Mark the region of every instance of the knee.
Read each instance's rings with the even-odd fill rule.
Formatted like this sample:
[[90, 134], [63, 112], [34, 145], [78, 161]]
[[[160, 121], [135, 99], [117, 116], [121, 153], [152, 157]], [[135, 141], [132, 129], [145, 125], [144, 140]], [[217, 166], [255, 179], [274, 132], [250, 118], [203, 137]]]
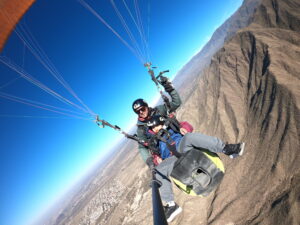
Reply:
[[186, 134], [185, 134], [182, 140], [182, 141], [184, 145], [188, 145], [191, 141], [193, 134], [192, 133], [188, 133]]
[[187, 138], [193, 134], [191, 133], [187, 133], [183, 136], [186, 138]]

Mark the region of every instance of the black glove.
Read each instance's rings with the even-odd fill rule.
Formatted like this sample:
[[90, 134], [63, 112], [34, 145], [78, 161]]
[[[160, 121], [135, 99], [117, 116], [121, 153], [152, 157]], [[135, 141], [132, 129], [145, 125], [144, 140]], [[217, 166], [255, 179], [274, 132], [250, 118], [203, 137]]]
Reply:
[[174, 87], [173, 87], [171, 82], [169, 81], [167, 77], [161, 76], [160, 77], [160, 84], [164, 87], [165, 91], [169, 93], [174, 90]]
[[155, 166], [155, 164], [154, 164], [152, 156], [151, 156], [147, 158], [146, 163], [151, 171], [154, 170]]

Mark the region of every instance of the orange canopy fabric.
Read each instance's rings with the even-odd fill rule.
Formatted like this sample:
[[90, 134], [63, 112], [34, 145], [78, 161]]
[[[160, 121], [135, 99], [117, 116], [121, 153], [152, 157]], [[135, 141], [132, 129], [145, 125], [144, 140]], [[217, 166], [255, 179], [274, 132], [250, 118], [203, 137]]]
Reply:
[[1, 51], [6, 41], [18, 22], [22, 17], [35, 1], [36, 0], [0, 0], [0, 51]]

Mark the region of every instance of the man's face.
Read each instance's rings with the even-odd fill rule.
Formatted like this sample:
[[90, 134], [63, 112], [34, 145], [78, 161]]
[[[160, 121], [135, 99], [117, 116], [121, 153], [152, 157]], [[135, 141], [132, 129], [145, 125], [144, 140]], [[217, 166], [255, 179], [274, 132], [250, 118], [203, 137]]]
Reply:
[[149, 112], [149, 108], [145, 106], [142, 106], [138, 111], [138, 113], [139, 117], [144, 119], [147, 118]]

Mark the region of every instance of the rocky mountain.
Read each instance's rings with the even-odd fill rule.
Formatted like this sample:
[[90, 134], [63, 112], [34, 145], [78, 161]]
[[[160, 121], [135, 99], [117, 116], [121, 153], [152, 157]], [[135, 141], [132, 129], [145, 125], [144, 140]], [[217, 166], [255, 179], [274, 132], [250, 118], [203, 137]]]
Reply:
[[209, 65], [212, 57], [224, 44], [226, 40], [230, 39], [237, 31], [247, 26], [252, 22], [253, 18], [253, 14], [260, 0], [245, 0], [241, 7], [216, 30], [213, 34], [211, 38], [198, 54], [197, 54], [178, 72], [173, 82], [175, 86], [179, 89], [183, 99], [184, 99], [190, 94], [193, 89], [191, 80], [195, 80], [201, 73], [204, 68]]
[[[212, 56], [205, 67], [196, 60], [192, 61], [187, 65], [194, 68], [203, 67], [193, 78], [187, 76], [183, 86], [190, 82], [190, 90], [177, 114], [180, 120], [187, 120], [193, 124], [197, 132], [218, 137], [228, 142], [246, 141], [246, 150], [243, 156], [232, 160], [228, 156], [220, 155], [226, 170], [223, 181], [215, 191], [205, 198], [188, 196], [174, 187], [176, 202], [183, 207], [183, 212], [170, 224], [237, 225], [259, 224], [278, 225], [300, 225], [300, 96], [300, 0], [264, 0], [256, 1], [246, 0], [241, 8], [247, 15], [235, 13], [237, 20], [245, 21], [239, 30], [235, 25], [234, 31], [227, 30], [224, 34], [223, 44]], [[152, 214], [150, 182], [150, 173], [138, 154], [136, 143], [126, 140], [115, 156], [109, 162], [73, 199], [53, 224], [110, 224], [145, 225], [152, 224]], [[198, 55], [204, 55], [209, 53], [202, 52]]]

